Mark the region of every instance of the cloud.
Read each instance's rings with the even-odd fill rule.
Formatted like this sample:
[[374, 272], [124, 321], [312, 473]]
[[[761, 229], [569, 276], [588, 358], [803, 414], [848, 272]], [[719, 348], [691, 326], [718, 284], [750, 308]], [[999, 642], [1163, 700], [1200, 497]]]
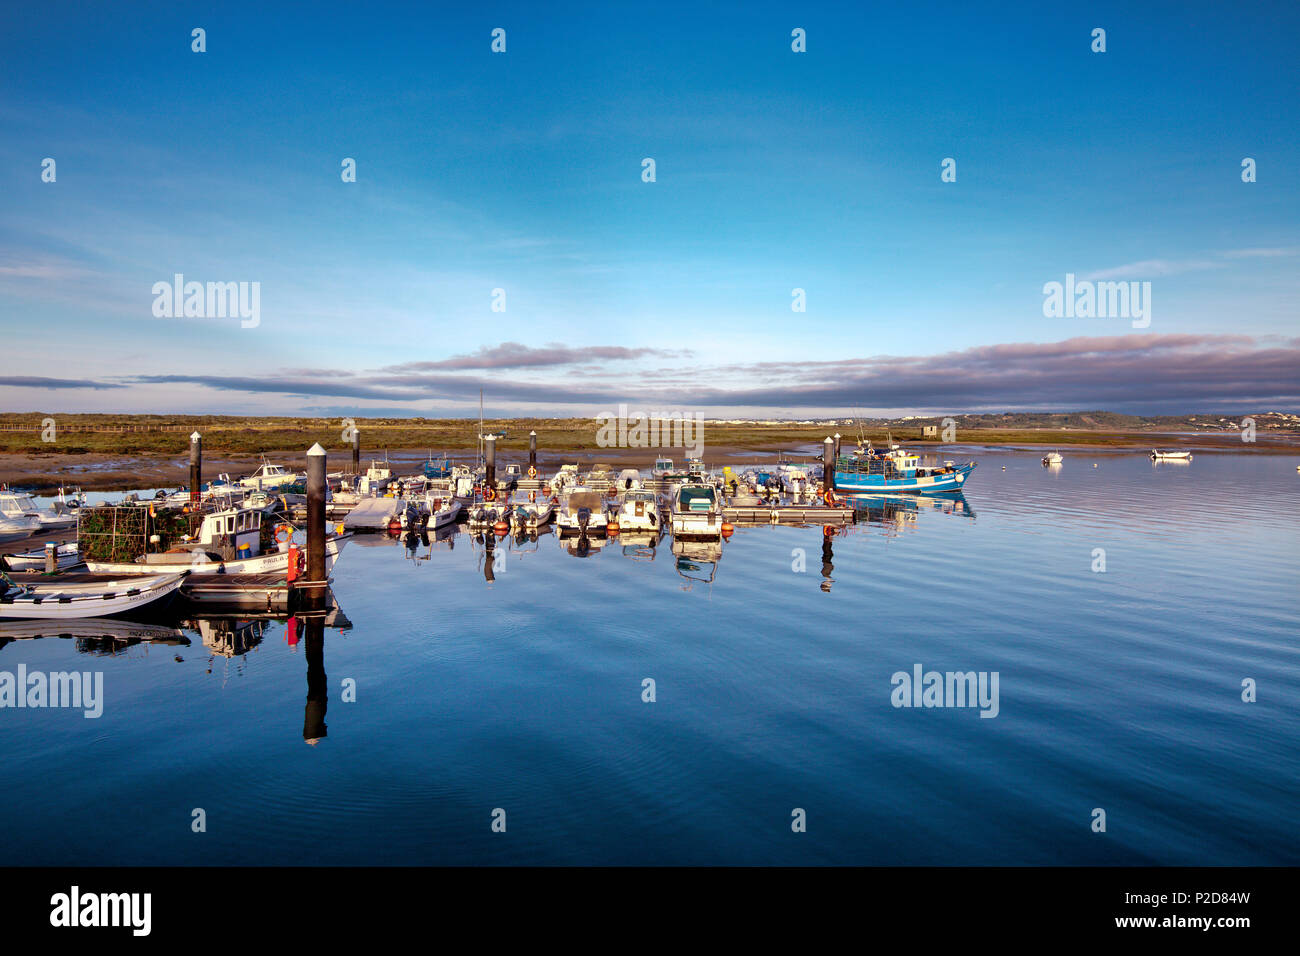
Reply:
[[101, 390], [126, 388], [122, 384], [73, 379], [68, 379], [28, 376], [0, 376], [0, 387], [29, 388], [57, 390], [74, 389], [90, 389]]
[[492, 347], [485, 346], [472, 353], [437, 361], [403, 363], [384, 370], [395, 372], [413, 372], [443, 370], [530, 368], [569, 365], [596, 360], [611, 361], [624, 361], [647, 357], [677, 357], [691, 353], [647, 348], [631, 348], [616, 346], [569, 347], [559, 343], [551, 343], [541, 348], [535, 348], [516, 342], [506, 342]]
[[1183, 273], [1224, 267], [1225, 263], [1209, 260], [1175, 260], [1154, 259], [1145, 260], [1085, 274], [1082, 278], [1090, 281], [1116, 279], [1134, 279], [1140, 281]]
[[428, 363], [411, 363], [407, 371], [339, 372], [301, 377], [278, 374], [253, 378], [200, 375], [139, 376], [130, 381], [140, 384], [189, 384], [231, 392], [325, 397], [368, 402], [412, 403], [410, 411], [419, 411], [431, 402], [470, 402], [481, 388], [493, 402], [532, 406], [541, 414], [571, 412], [575, 406], [614, 406], [623, 402], [659, 407], [825, 410], [861, 408], [970, 410], [1032, 408], [1090, 408], [1140, 412], [1216, 410], [1253, 406], [1300, 407], [1300, 340], [1262, 341], [1246, 335], [1148, 334], [1074, 338], [1054, 343], [1005, 343], [928, 356], [879, 356], [818, 362], [767, 362], [681, 369], [682, 378], [671, 382], [622, 374], [574, 380], [568, 371], [548, 380], [408, 370]]

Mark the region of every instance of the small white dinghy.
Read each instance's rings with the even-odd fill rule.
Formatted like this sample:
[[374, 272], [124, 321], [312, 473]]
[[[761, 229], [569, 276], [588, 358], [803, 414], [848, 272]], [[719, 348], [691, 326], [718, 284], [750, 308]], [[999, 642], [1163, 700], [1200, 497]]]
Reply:
[[[46, 548], [37, 548], [21, 552], [3, 555], [4, 562], [11, 571], [44, 571], [46, 567]], [[56, 550], [56, 569], [60, 571], [68, 570], [81, 564], [78, 545], [75, 541], [59, 545]]]
[[1150, 458], [1154, 461], [1165, 460], [1184, 461], [1188, 461], [1192, 460], [1192, 453], [1185, 451], [1164, 451], [1156, 449], [1152, 451]]
[[104, 617], [139, 612], [153, 604], [169, 599], [181, 586], [190, 571], [186, 570], [176, 573], [132, 577], [126, 580], [111, 580], [82, 583], [68, 583], [53, 581], [47, 583], [18, 585], [5, 575], [0, 576], [0, 619], [78, 619]]
[[1052, 452], [1043, 457], [1042, 464], [1046, 466], [1060, 465], [1063, 461], [1063, 456], [1058, 452]]

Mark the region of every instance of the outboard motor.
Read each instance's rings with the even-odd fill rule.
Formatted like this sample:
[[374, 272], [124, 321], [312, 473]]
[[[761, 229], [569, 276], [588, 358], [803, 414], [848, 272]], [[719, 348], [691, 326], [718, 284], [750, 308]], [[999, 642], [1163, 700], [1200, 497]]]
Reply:
[[580, 507], [578, 511], [578, 524], [581, 531], [585, 532], [590, 522], [591, 516], [591, 509], [587, 507]]

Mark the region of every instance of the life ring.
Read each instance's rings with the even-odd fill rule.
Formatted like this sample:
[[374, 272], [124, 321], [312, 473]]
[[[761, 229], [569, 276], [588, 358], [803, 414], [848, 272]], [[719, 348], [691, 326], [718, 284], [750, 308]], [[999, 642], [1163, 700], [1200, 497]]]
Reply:
[[535, 466], [530, 465], [528, 472], [528, 477], [534, 479], [539, 475]]
[[487, 501], [494, 501], [497, 496], [495, 489], [489, 487], [484, 490], [484, 499]]
[[833, 490], [828, 489], [824, 494], [824, 501], [828, 507], [835, 507], [837, 502], [836, 496]]
[[275, 541], [278, 543], [284, 543], [292, 539], [293, 530], [289, 525], [281, 524], [275, 528]]
[[529, 493], [529, 499], [530, 503], [536, 503], [536, 491], [532, 489]]

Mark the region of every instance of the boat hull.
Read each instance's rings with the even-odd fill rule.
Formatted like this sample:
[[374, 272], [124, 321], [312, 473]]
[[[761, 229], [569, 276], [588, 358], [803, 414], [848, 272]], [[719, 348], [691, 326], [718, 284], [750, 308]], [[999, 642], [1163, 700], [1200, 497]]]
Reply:
[[887, 477], [883, 475], [836, 471], [835, 476], [835, 491], [846, 494], [865, 493], [899, 493], [922, 494], [960, 491], [976, 465], [972, 463], [954, 468], [951, 472], [940, 475]]
[[101, 591], [100, 586], [61, 586], [56, 583], [36, 587], [32, 592], [0, 596], [0, 619], [49, 620], [94, 618], [137, 613], [171, 599], [187, 577], [186, 571], [160, 574], [155, 571], [148, 579], [133, 579], [129, 587], [122, 582], [105, 582]]
[[[220, 562], [203, 561], [192, 563], [180, 562], [173, 567], [183, 568], [198, 576], [214, 574], [288, 574], [288, 551]], [[155, 575], [166, 571], [168, 564], [86, 562], [87, 569], [92, 572], [128, 575]], [[352, 538], [351, 533], [330, 537], [326, 543], [326, 577], [332, 572], [333, 566], [346, 543]]]

